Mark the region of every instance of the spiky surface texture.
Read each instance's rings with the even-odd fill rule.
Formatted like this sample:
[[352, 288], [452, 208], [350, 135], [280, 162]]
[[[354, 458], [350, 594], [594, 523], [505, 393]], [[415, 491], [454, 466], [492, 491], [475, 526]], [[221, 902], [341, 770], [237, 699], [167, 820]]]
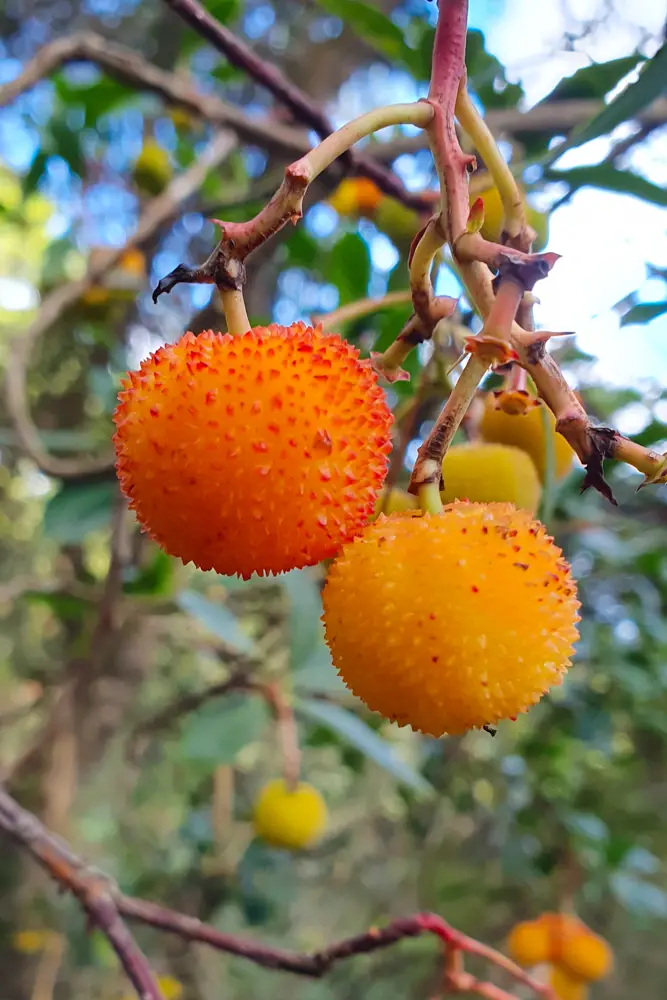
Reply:
[[472, 443], [452, 447], [448, 450], [443, 463], [444, 490], [441, 495], [444, 503], [460, 500], [469, 500], [475, 502], [509, 502], [532, 513], [536, 512], [541, 494], [541, 486], [534, 463], [524, 450], [506, 445], [479, 443]]
[[399, 514], [380, 518], [344, 549], [331, 568], [323, 593], [325, 633], [336, 666], [345, 684], [373, 710], [394, 721], [434, 736], [461, 732], [515, 716], [531, 707], [552, 685], [560, 683], [570, 661], [576, 639], [579, 604], [569, 566], [541, 524], [510, 505], [453, 503], [441, 515]]
[[269, 844], [295, 851], [306, 848], [319, 839], [325, 829], [327, 820], [327, 810], [323, 799], [317, 789], [306, 783], [299, 783], [291, 792], [281, 778], [268, 783], [261, 789], [254, 806], [253, 820], [256, 833]]
[[357, 350], [338, 336], [298, 324], [288, 327], [257, 328], [237, 337], [217, 333], [185, 334], [178, 343], [162, 347], [127, 376], [115, 415], [117, 468], [121, 486], [142, 525], [168, 552], [203, 569], [229, 574], [275, 573], [312, 564], [331, 556], [369, 520], [385, 476], [390, 442], [391, 415], [371, 367], [359, 359]]
[[544, 404], [533, 397], [524, 412], [507, 412], [512, 406], [514, 394], [501, 391], [487, 394], [484, 410], [480, 424], [480, 432], [485, 441], [509, 445], [520, 448], [530, 456], [534, 463], [541, 481], [544, 481], [546, 466], [546, 438], [544, 424], [545, 414], [549, 427], [549, 437], [554, 450], [556, 479], [560, 479], [567, 474], [571, 467], [574, 456], [574, 452], [563, 436], [555, 431], [556, 423], [553, 415]]

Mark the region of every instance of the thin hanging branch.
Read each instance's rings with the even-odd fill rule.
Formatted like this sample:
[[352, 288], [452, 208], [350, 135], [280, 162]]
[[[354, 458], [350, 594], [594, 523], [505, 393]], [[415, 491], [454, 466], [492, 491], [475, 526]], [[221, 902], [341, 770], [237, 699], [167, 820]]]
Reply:
[[224, 933], [194, 917], [180, 913], [146, 900], [125, 896], [111, 880], [78, 857], [66, 842], [51, 832], [34, 816], [22, 807], [0, 785], [0, 831], [10, 836], [36, 860], [60, 886], [78, 899], [91, 921], [109, 940], [141, 1000], [164, 1000], [148, 962], [125, 926], [125, 921], [145, 925], [250, 961], [264, 968], [315, 978], [323, 977], [337, 962], [393, 946], [405, 939], [429, 933], [441, 940], [445, 955], [459, 955], [461, 962], [447, 963], [445, 979], [449, 988], [483, 997], [487, 1000], [513, 1000], [512, 996], [493, 984], [478, 980], [464, 970], [462, 958], [467, 954], [482, 958], [546, 1000], [556, 1000], [549, 986], [539, 983], [508, 958], [494, 949], [459, 932], [434, 913], [422, 913], [395, 919], [383, 928], [374, 927], [363, 933], [347, 938], [312, 954], [302, 954], [268, 946], [252, 939]]

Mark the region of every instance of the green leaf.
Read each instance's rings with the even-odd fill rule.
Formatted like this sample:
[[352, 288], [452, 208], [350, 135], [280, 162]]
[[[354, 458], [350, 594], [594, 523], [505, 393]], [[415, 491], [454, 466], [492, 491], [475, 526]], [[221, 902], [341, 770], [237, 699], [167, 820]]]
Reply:
[[118, 491], [115, 479], [106, 481], [85, 483], [66, 482], [61, 488], [46, 504], [43, 522], [43, 529], [46, 536], [62, 544], [78, 544], [91, 532], [106, 527], [110, 521], [113, 507]]
[[508, 83], [503, 64], [486, 50], [483, 32], [472, 30], [467, 33], [466, 48], [466, 66], [471, 87], [486, 109], [516, 107], [525, 93], [520, 85]]
[[33, 160], [29, 170], [23, 181], [23, 190], [25, 195], [32, 193], [36, 189], [44, 174], [49, 157], [48, 153], [41, 148], [36, 154]]
[[100, 117], [129, 100], [136, 97], [136, 93], [130, 88], [114, 80], [104, 77], [100, 78], [97, 82], [81, 85], [73, 84], [61, 71], [53, 79], [56, 93], [63, 105], [70, 107], [80, 107], [84, 108], [85, 124], [88, 127], [96, 126]]
[[216, 603], [190, 589], [177, 594], [176, 602], [181, 609], [195, 619], [207, 630], [227, 644], [240, 652], [249, 653], [253, 650], [253, 642], [241, 628], [237, 619], [225, 605]]
[[61, 157], [68, 165], [73, 173], [82, 177], [85, 171], [85, 163], [80, 141], [80, 131], [71, 129], [63, 120], [56, 120], [51, 123], [50, 130], [51, 142], [49, 143], [52, 153]]
[[344, 694], [349, 693], [333, 664], [329, 650], [325, 643], [321, 640], [308, 659], [296, 669], [292, 677], [293, 690], [303, 694]]
[[133, 571], [133, 575], [124, 582], [123, 590], [127, 593], [140, 594], [149, 594], [154, 596], [167, 594], [170, 590], [173, 577], [173, 561], [164, 551], [156, 547], [150, 563], [142, 569]]
[[434, 789], [422, 775], [400, 759], [390, 745], [364, 722], [355, 715], [340, 706], [317, 700], [300, 698], [295, 700], [295, 711], [332, 730], [340, 737], [388, 772], [400, 782], [420, 793], [434, 794]]
[[269, 712], [264, 699], [258, 696], [235, 694], [207, 702], [198, 710], [190, 714], [181, 726], [180, 754], [183, 759], [214, 764], [231, 764], [240, 750], [249, 744], [260, 739], [269, 718]]
[[545, 171], [545, 180], [563, 182], [569, 185], [574, 190], [587, 186], [634, 196], [646, 201], [663, 207], [667, 206], [667, 189], [655, 184], [638, 174], [630, 170], [619, 169], [610, 164], [602, 164], [579, 167], [564, 171], [550, 170]]
[[645, 324], [662, 315], [667, 313], [667, 300], [648, 303], [640, 303], [635, 305], [626, 313], [621, 318], [620, 325], [623, 326], [634, 324]]
[[607, 94], [619, 83], [621, 79], [633, 70], [644, 57], [637, 53], [618, 58], [602, 63], [595, 63], [577, 70], [574, 74], [561, 80], [550, 94], [542, 100], [538, 106], [557, 101], [580, 99], [601, 99]]
[[366, 297], [371, 273], [371, 265], [369, 249], [365, 241], [358, 234], [347, 233], [335, 244], [330, 253], [327, 274], [330, 281], [337, 285], [340, 295], [340, 305]]
[[611, 885], [613, 893], [626, 909], [640, 916], [663, 918], [667, 918], [667, 892], [660, 888], [624, 872], [612, 874]]
[[588, 122], [574, 130], [567, 141], [554, 147], [541, 162], [546, 165], [555, 161], [567, 150], [588, 142], [602, 135], [607, 135], [620, 124], [636, 116], [664, 92], [667, 75], [667, 43], [664, 43], [655, 55], [642, 68], [637, 81], [628, 86]]
[[322, 635], [321, 615], [322, 607], [319, 588], [313, 578], [305, 570], [293, 570], [282, 577], [281, 582], [287, 594], [290, 608], [289, 628], [290, 640], [291, 662], [292, 667], [298, 667], [313, 653]]
[[376, 7], [361, 0], [318, 0], [319, 5], [329, 13], [338, 17], [351, 27], [355, 33], [381, 54], [393, 61], [401, 62], [413, 72], [421, 73], [422, 61], [418, 53], [407, 45], [401, 29]]

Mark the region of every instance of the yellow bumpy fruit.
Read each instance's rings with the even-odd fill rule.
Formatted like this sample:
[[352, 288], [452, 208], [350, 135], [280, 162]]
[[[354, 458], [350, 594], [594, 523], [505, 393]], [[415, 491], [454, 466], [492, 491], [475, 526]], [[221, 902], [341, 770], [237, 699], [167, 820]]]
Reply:
[[150, 195], [156, 195], [162, 192], [172, 177], [172, 169], [168, 152], [153, 138], [149, 137], [145, 141], [133, 168], [132, 175], [137, 188], [143, 193]]
[[577, 640], [578, 602], [569, 566], [541, 524], [508, 504], [454, 503], [437, 516], [415, 512], [381, 517], [343, 548], [330, 570], [323, 593], [325, 633], [335, 665], [345, 684], [373, 710], [391, 720], [433, 736], [460, 733], [518, 715], [533, 706], [552, 685], [561, 683]]
[[508, 954], [519, 964], [527, 968], [531, 968], [548, 961], [551, 956], [551, 940], [548, 926], [539, 920], [519, 922], [511, 931], [507, 941]]
[[[539, 400], [524, 393], [514, 393], [501, 390], [488, 394], [479, 429], [484, 441], [514, 446], [521, 449], [528, 454], [535, 464], [540, 480], [544, 481], [546, 470], [546, 440], [542, 412], [546, 412], [554, 451], [556, 480], [563, 478], [571, 468], [574, 452], [563, 436], [556, 431], [556, 422], [552, 413]], [[515, 397], [518, 405], [514, 406]]]
[[457, 500], [467, 500], [475, 502], [509, 502], [534, 514], [539, 504], [541, 488], [535, 466], [529, 456], [519, 448], [499, 444], [473, 443], [450, 448], [445, 457], [443, 464], [444, 489], [441, 494], [444, 503], [448, 503]]
[[[500, 242], [504, 226], [505, 214], [498, 189], [493, 186], [470, 195], [470, 206], [480, 197], [484, 204], [484, 221], [480, 231], [483, 237], [492, 242]], [[537, 236], [532, 249], [537, 253], [545, 247], [548, 241], [548, 230], [549, 222], [548, 215], [540, 212], [526, 204], [526, 221], [534, 230]]]
[[556, 965], [551, 968], [549, 974], [549, 982], [555, 995], [561, 1000], [586, 1000], [588, 993], [588, 987], [585, 981], [573, 976], [566, 970]]
[[591, 931], [582, 923], [573, 918], [569, 923], [565, 931], [560, 949], [559, 962], [572, 976], [589, 981], [593, 981], [603, 978], [610, 972], [613, 962], [612, 952], [606, 941]]
[[388, 497], [385, 489], [376, 502], [374, 517], [378, 517], [381, 512], [385, 515], [419, 509], [419, 503], [418, 498], [399, 488], [390, 488]]
[[319, 792], [310, 784], [300, 783], [291, 791], [283, 779], [276, 779], [265, 785], [260, 791], [254, 806], [253, 821], [256, 834], [270, 845], [295, 851], [309, 847], [319, 839], [325, 829], [327, 821], [327, 811], [325, 803]]

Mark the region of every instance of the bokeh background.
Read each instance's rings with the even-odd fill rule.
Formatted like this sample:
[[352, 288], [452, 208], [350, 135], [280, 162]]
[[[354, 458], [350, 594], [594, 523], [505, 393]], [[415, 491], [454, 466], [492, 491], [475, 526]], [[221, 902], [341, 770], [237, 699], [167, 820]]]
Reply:
[[[565, 684], [526, 717], [487, 733], [434, 741], [382, 722], [345, 692], [331, 665], [319, 625], [321, 569], [245, 584], [182, 567], [141, 536], [123, 511], [113, 474], [104, 466], [120, 375], [163, 342], [225, 322], [210, 286], [180, 286], [153, 305], [149, 291], [175, 264], [203, 261], [217, 238], [209, 218], [244, 219], [262, 205], [309, 134], [262, 89], [188, 29], [158, 0], [6, 0], [0, 12], [0, 84], [13, 80], [42, 44], [90, 30], [238, 108], [261, 127], [236, 129], [174, 110], [159, 97], [81, 61], [58, 69], [0, 112], [0, 367], [20, 382], [22, 338], [51, 294], [82, 278], [107, 249], [123, 247], [166, 184], [191, 170], [215, 132], [228, 136], [221, 162], [102, 281], [88, 281], [30, 348], [26, 400], [51, 464], [22, 449], [14, 411], [0, 400], [0, 774], [13, 793], [130, 893], [154, 898], [227, 929], [305, 951], [414, 909], [433, 909], [461, 929], [499, 947], [514, 922], [573, 901], [584, 919], [613, 943], [617, 970], [594, 990], [598, 998], [662, 997], [665, 978], [667, 751], [667, 512], [664, 487], [636, 491], [642, 477], [623, 466], [608, 469], [619, 507], [580, 489], [583, 473], [578, 467], [546, 497], [542, 513], [574, 565], [584, 607], [578, 656]], [[472, 87], [537, 210], [550, 213], [549, 248], [565, 255], [538, 291], [537, 319], [547, 329], [577, 332], [555, 349], [592, 416], [655, 448], [667, 446], [667, 132], [667, 98], [655, 88], [632, 118], [556, 157], [554, 146], [631, 82], [663, 43], [665, 10], [654, 0], [471, 0], [468, 62]], [[436, 5], [425, 1], [208, 0], [207, 7], [324, 106], [337, 124], [375, 105], [426, 93]], [[252, 260], [246, 301], [253, 321], [291, 323], [367, 296], [405, 289], [410, 221], [396, 213], [375, 220], [338, 214], [327, 200], [341, 175], [333, 170], [313, 189], [303, 225], [283, 231]], [[4, 1000], [125, 997], [130, 992], [104, 939], [88, 933], [78, 908], [4, 840], [0, 854], [0, 997]], [[138, 934], [156, 969], [193, 1000], [267, 995], [304, 1000], [432, 996], [439, 985], [432, 941], [422, 940], [342, 965], [323, 982], [304, 982], [145, 931]], [[292, 692], [306, 776], [326, 796], [332, 819], [321, 845], [299, 857], [271, 850], [254, 839], [249, 817], [255, 791], [279, 771], [275, 728], [261, 698], [206, 694], [240, 666]], [[425, 348], [410, 361], [412, 380], [389, 391], [399, 419], [414, 414], [401, 481], [442, 400], [442, 383], [436, 379], [414, 408], [413, 396], [434, 356]], [[415, 191], [434, 185], [430, 158], [408, 127], [384, 132], [367, 145]], [[365, 351], [388, 345], [410, 312], [406, 304], [349, 322], [343, 331]], [[147, 178], [134, 166], [143, 147], [157, 151]], [[457, 294], [456, 278], [444, 265], [437, 290]], [[477, 328], [464, 298], [459, 323]]]

